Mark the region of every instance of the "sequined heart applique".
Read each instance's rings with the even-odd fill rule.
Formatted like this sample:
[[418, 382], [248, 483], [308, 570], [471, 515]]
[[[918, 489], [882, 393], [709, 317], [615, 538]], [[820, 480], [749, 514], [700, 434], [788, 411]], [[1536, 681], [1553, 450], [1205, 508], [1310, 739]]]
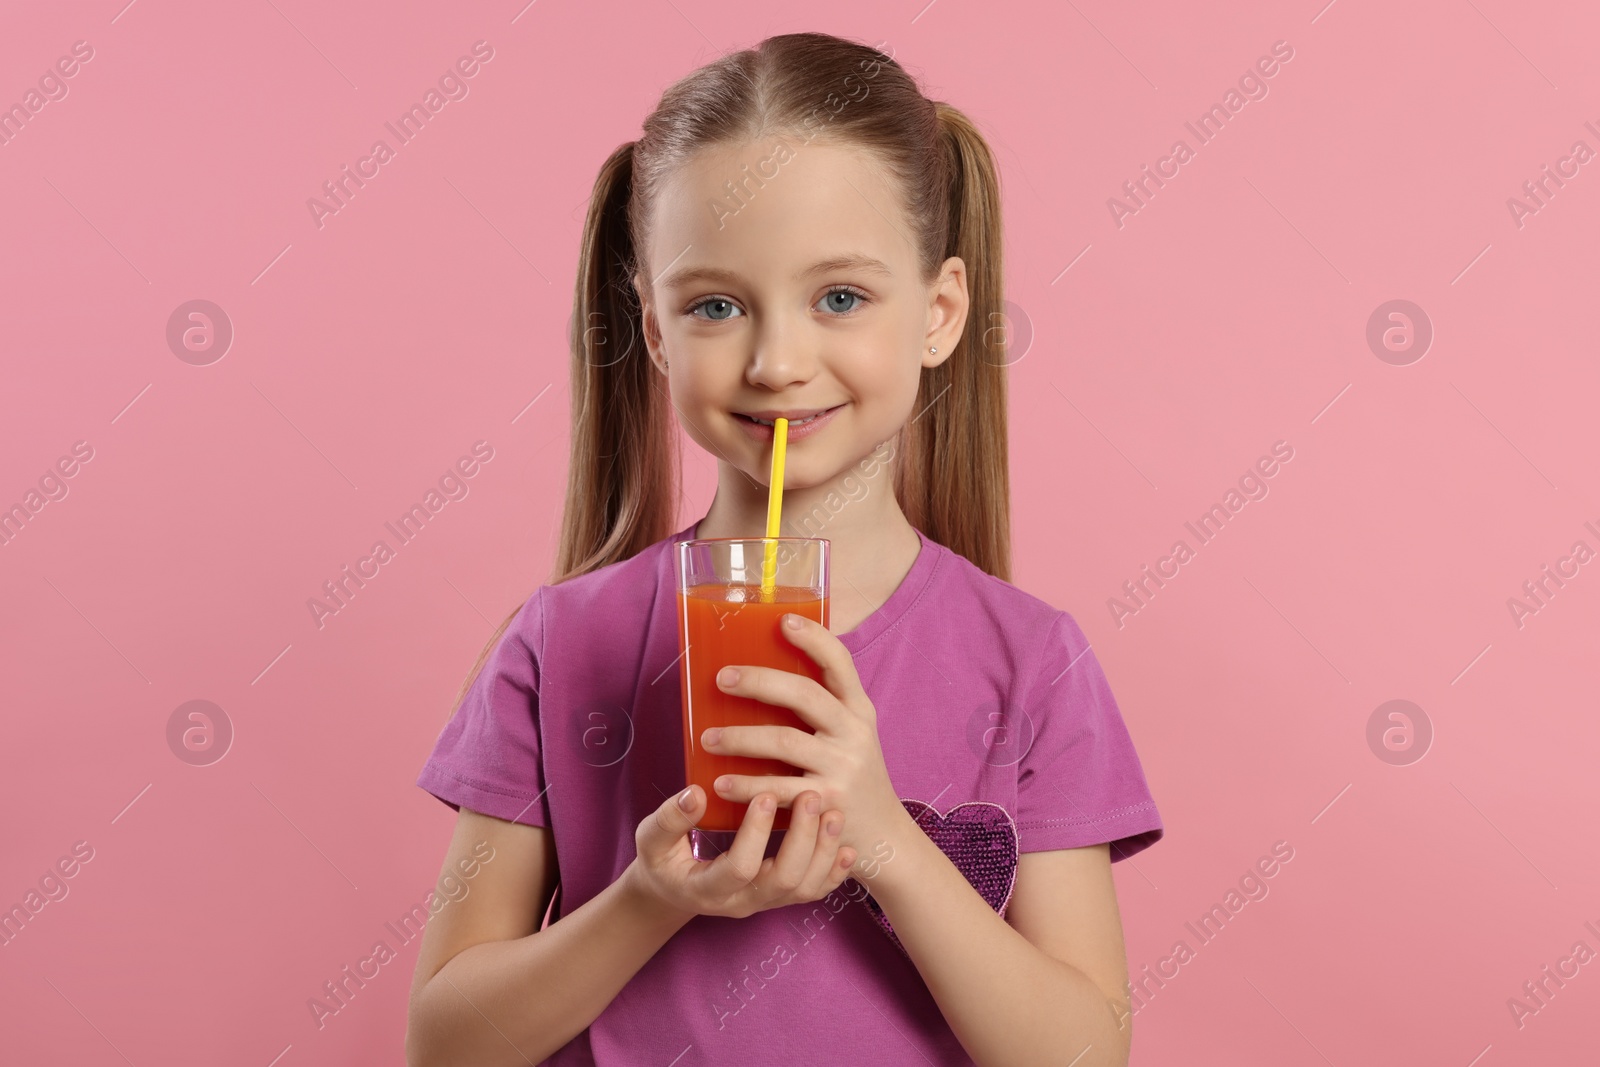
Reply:
[[[1013, 889], [1018, 859], [1018, 840], [1014, 823], [1004, 807], [988, 802], [968, 802], [956, 805], [943, 814], [924, 802], [902, 798], [901, 802], [917, 824], [952, 862], [985, 901], [1003, 917]], [[880, 906], [872, 897], [870, 891], [858, 897], [898, 949], [905, 955], [905, 950]]]

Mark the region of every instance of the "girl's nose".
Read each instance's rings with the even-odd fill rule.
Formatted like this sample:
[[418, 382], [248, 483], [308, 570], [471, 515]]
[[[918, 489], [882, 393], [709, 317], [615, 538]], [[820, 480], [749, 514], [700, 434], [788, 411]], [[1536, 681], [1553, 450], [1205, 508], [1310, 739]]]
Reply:
[[816, 374], [817, 360], [802, 332], [791, 328], [776, 328], [762, 331], [758, 336], [749, 360], [746, 374], [747, 382], [773, 390], [781, 390], [789, 386], [806, 382]]

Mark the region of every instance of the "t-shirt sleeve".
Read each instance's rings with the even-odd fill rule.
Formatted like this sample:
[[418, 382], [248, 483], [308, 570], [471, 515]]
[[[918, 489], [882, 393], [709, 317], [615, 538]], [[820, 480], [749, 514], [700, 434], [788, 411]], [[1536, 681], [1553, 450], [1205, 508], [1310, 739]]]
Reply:
[[552, 824], [541, 749], [538, 709], [539, 657], [543, 643], [543, 588], [527, 600], [496, 643], [454, 714], [439, 735], [416, 784], [453, 808], [466, 808], [509, 821], [548, 828]]
[[1022, 702], [1025, 719], [1019, 724], [1033, 735], [1019, 763], [1017, 828], [1020, 852], [1082, 847], [1110, 841], [1110, 861], [1128, 858], [1160, 840], [1164, 831], [1136, 751], [1105, 676], [1084, 634], [1070, 615], [1061, 611], [1051, 623], [1039, 661], [1040, 667]]

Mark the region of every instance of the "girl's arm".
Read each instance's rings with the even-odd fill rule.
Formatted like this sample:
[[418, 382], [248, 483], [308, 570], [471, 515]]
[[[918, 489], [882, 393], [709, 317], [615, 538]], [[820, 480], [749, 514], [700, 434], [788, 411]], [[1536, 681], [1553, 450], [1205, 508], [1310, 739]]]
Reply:
[[557, 875], [553, 840], [549, 830], [513, 823], [461, 808], [443, 869], [448, 875], [460, 871], [456, 864], [487, 842], [495, 851], [468, 882], [466, 895], [447, 903], [425, 926], [411, 992], [406, 1045], [408, 1067], [446, 1067], [456, 1065], [523, 1067], [542, 1061], [586, 1028], [648, 960], [693, 916], [665, 908], [626, 875], [543, 931], [537, 929], [553, 893]]
[[893, 836], [894, 854], [867, 883], [954, 1032], [976, 1064], [986, 1067], [1067, 1062], [1076, 1067], [1126, 1067], [1131, 1039], [1126, 958], [1107, 845], [1021, 854], [1006, 919], [997, 914], [908, 815], [905, 826]]

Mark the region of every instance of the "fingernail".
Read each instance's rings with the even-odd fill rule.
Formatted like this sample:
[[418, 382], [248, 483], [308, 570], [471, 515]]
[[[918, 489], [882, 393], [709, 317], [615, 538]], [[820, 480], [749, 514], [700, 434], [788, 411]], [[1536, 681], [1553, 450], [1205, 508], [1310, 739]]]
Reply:
[[759, 807], [762, 812], [771, 812], [775, 810], [776, 806], [776, 802], [774, 798], [770, 796], [764, 796], [759, 802]]
[[731, 779], [727, 776], [721, 776], [716, 779], [714, 783], [714, 787], [719, 794], [725, 792], [731, 787]]
[[817, 815], [820, 809], [820, 801], [818, 797], [812, 795], [805, 803], [805, 812], [809, 815]]
[[703, 736], [703, 743], [709, 747], [714, 746], [719, 742], [722, 731], [722, 728], [711, 728], [706, 730]]
[[803, 624], [802, 616], [792, 613], [784, 615], [784, 625], [790, 629], [797, 630], [801, 628]]
[[692, 793], [692, 789], [686, 789], [680, 795], [677, 800], [678, 806], [685, 811], [691, 810], [693, 805]]
[[836, 836], [840, 830], [840, 821], [835, 819], [828, 822], [826, 826], [826, 831], [829, 836]]
[[724, 687], [736, 685], [740, 678], [740, 673], [735, 667], [725, 667], [717, 676], [718, 683]]

